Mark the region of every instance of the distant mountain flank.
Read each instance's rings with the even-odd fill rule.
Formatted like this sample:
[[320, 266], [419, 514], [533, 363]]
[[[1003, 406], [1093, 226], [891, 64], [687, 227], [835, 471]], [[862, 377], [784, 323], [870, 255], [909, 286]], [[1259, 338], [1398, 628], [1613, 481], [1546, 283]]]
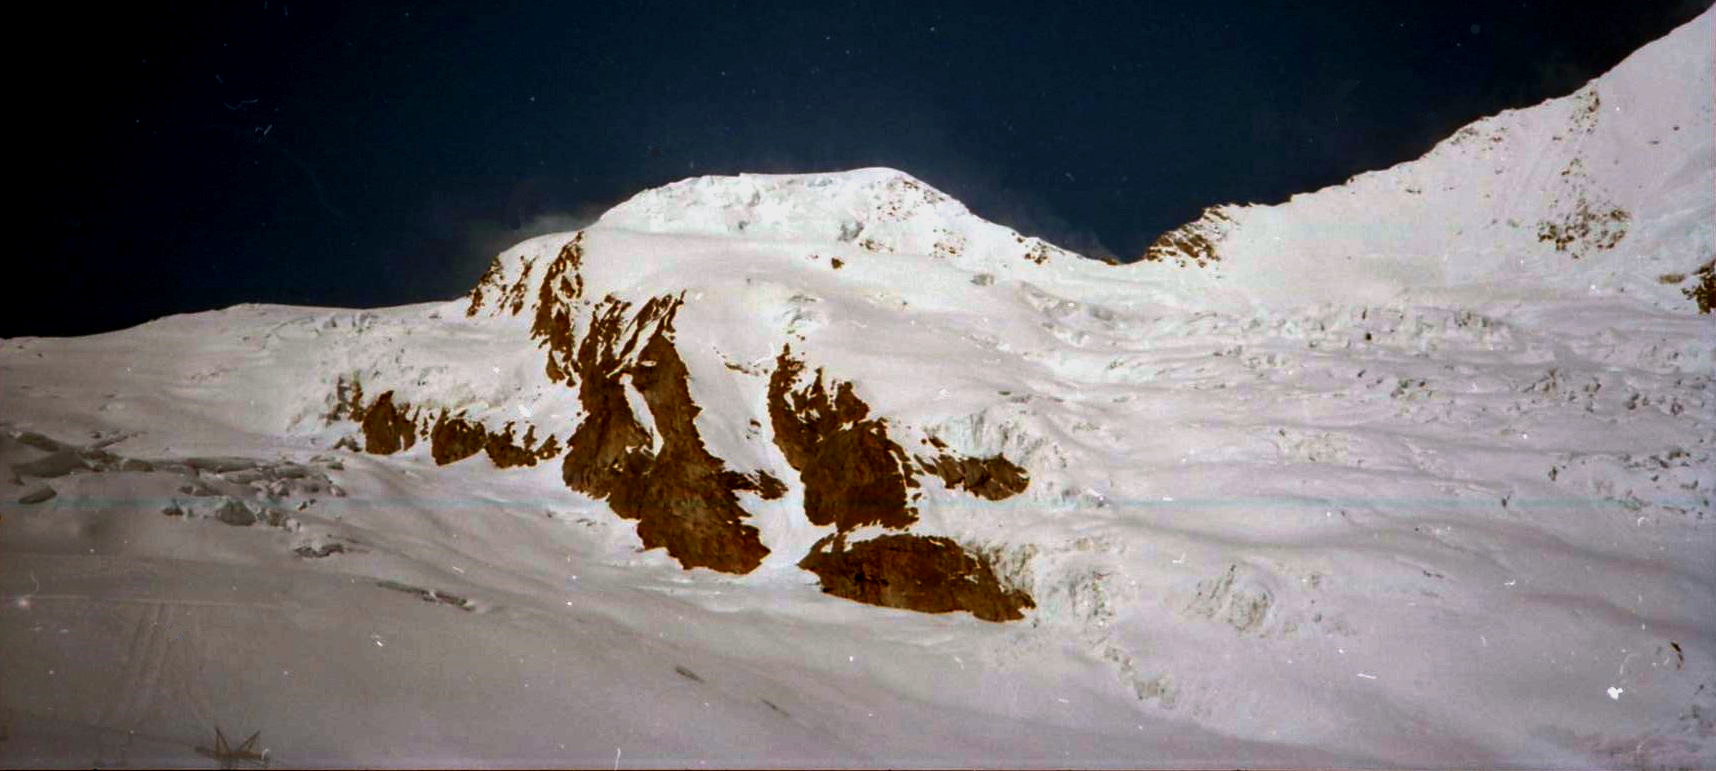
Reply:
[[[1438, 301], [1464, 302], [1622, 295], [1675, 311], [1710, 311], [1713, 204], [1711, 15], [1706, 14], [1570, 96], [1476, 122], [1419, 159], [1274, 206], [1220, 206], [1157, 240], [1137, 266], [1104, 265], [982, 219], [948, 196], [901, 171], [868, 168], [844, 173], [693, 178], [640, 193], [580, 232], [535, 238], [499, 254], [471, 292], [462, 313], [470, 322], [509, 329], [521, 356], [537, 357], [507, 400], [474, 399], [469, 386], [427, 388], [383, 367], [363, 382], [340, 380], [334, 413], [361, 426], [365, 451], [390, 455], [425, 440], [437, 465], [484, 455], [499, 468], [557, 462], [563, 484], [635, 522], [644, 549], [662, 548], [683, 566], [743, 575], [780, 560], [816, 574], [826, 592], [864, 602], [934, 612], [965, 610], [994, 621], [1021, 618], [1034, 599], [998, 572], [985, 549], [919, 517], [927, 480], [943, 495], [964, 493], [980, 508], [1032, 491], [1039, 502], [1071, 493], [1059, 484], [1036, 490], [1032, 482], [1061, 463], [1056, 444], [1014, 428], [989, 436], [950, 430], [954, 422], [1007, 409], [1011, 392], [973, 388], [977, 350], [1008, 351], [1013, 343], [972, 330], [969, 342], [923, 335], [948, 310], [1005, 315], [1014, 295], [1049, 319], [1098, 312], [1071, 296], [1211, 309]], [[1041, 329], [1072, 351], [1090, 339], [1078, 326], [1045, 322]], [[913, 365], [917, 351], [943, 364]], [[957, 398], [944, 385], [965, 380]]]

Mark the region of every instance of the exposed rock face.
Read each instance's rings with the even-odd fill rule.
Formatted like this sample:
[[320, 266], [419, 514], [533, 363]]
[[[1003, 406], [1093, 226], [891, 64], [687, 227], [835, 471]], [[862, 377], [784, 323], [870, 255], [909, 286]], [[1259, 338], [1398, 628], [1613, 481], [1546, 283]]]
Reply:
[[547, 267], [538, 292], [538, 303], [531, 333], [547, 350], [545, 370], [551, 382], [569, 381], [575, 368], [573, 362], [577, 354], [573, 314], [583, 292], [583, 279], [581, 273], [583, 232], [581, 231], [564, 246], [556, 257]]
[[[563, 464], [563, 477], [568, 486], [597, 498], [606, 498], [617, 491], [623, 482], [641, 474], [640, 466], [649, 464], [652, 438], [634, 416], [625, 395], [621, 359], [636, 344], [637, 330], [621, 345], [619, 338], [623, 331], [628, 304], [609, 296], [601, 306], [591, 312], [590, 329], [570, 364], [576, 372], [587, 377], [579, 386], [579, 400], [585, 414], [580, 425], [569, 441], [569, 449]], [[638, 313], [637, 326], [649, 323], [650, 307]]]
[[964, 457], [946, 451], [944, 443], [931, 437], [930, 442], [942, 452], [931, 458], [917, 457], [918, 464], [927, 472], [939, 476], [950, 489], [960, 489], [989, 500], [1001, 500], [1023, 492], [1029, 485], [1029, 476], [1026, 470], [1000, 455], [981, 458]]
[[[1550, 243], [1557, 252], [1565, 252], [1577, 259], [1597, 251], [1612, 249], [1626, 236], [1632, 221], [1631, 214], [1615, 205], [1606, 193], [1600, 189], [1585, 170], [1584, 163], [1580, 158], [1575, 158], [1560, 172], [1549, 218], [1538, 222], [1537, 237], [1540, 242]], [[1592, 106], [1586, 112], [1594, 118], [1598, 95], [1592, 90], [1586, 103]]]
[[466, 317], [473, 317], [487, 304], [491, 303], [500, 310], [515, 316], [523, 311], [535, 264], [535, 258], [525, 257], [521, 262], [519, 274], [511, 284], [504, 283], [505, 271], [498, 255], [470, 292], [470, 303], [466, 310]]
[[916, 483], [909, 477], [905, 451], [888, 437], [884, 419], [867, 419], [868, 406], [854, 394], [851, 383], [837, 382], [833, 396], [828, 393], [820, 368], [809, 384], [794, 388], [804, 366], [785, 347], [777, 359], [777, 367], [769, 383], [768, 402], [775, 443], [800, 476], [805, 488], [805, 515], [815, 525], [835, 525], [841, 533], [872, 523], [899, 530], [917, 521], [916, 513], [907, 505], [907, 486]]
[[497, 256], [491, 262], [488, 268], [473, 288], [470, 294], [471, 300], [466, 310], [466, 317], [474, 317], [482, 308], [487, 300], [489, 291], [498, 286], [502, 278], [503, 267]]
[[551, 435], [532, 450], [532, 445], [536, 443], [534, 426], [528, 426], [522, 439], [515, 442], [513, 437], [514, 429], [512, 424], [508, 423], [501, 432], [489, 432], [484, 448], [490, 460], [499, 468], [505, 468], [519, 466], [534, 466], [538, 461], [550, 459], [560, 454], [560, 448], [557, 438]]
[[340, 375], [337, 380], [333, 398], [334, 402], [325, 420], [330, 423], [343, 419], [349, 419], [361, 422], [363, 415], [363, 391], [361, 383], [355, 379], [348, 380], [344, 375]]
[[450, 417], [443, 413], [437, 420], [430, 433], [432, 455], [438, 465], [446, 465], [472, 456], [480, 452], [486, 452], [490, 460], [499, 468], [530, 466], [559, 454], [558, 441], [552, 436], [535, 448], [535, 426], [528, 427], [521, 443], [514, 439], [514, 427], [510, 422], [500, 431], [490, 431], [480, 424], [461, 417]]
[[437, 420], [431, 432], [431, 453], [437, 465], [445, 465], [464, 459], [481, 452], [487, 440], [487, 432], [481, 425], [459, 418], [449, 418], [443, 413]]
[[390, 454], [412, 447], [416, 440], [416, 430], [412, 420], [406, 416], [406, 405], [395, 406], [393, 402], [393, 391], [387, 391], [380, 395], [370, 407], [363, 411], [360, 419], [365, 438], [365, 451], [374, 454]]
[[[563, 478], [571, 488], [608, 501], [618, 516], [639, 521], [638, 532], [646, 548], [663, 547], [686, 568], [703, 567], [730, 573], [750, 573], [768, 552], [754, 527], [742, 522], [746, 515], [734, 492], [754, 485], [749, 479], [725, 470], [721, 461], [708, 452], [693, 422], [700, 409], [690, 398], [686, 368], [670, 340], [673, 318], [682, 300], [671, 297], [651, 298], [639, 310], [629, 326], [624, 321], [629, 304], [609, 296], [592, 314], [589, 331], [579, 346], [572, 370], [580, 377], [580, 401], [587, 415], [573, 436], [563, 466]], [[659, 452], [652, 450], [653, 439], [634, 416], [623, 390], [627, 376], [644, 399], [662, 439]], [[636, 358], [629, 357], [646, 327], [654, 330]]]
[[1697, 283], [1682, 289], [1682, 294], [1697, 304], [1698, 309], [1700, 314], [1709, 314], [1716, 305], [1716, 260], [1711, 260], [1703, 265], [1693, 276], [1698, 279]]
[[[986, 560], [945, 537], [892, 533], [846, 546], [845, 533], [868, 524], [902, 530], [917, 521], [916, 512], [907, 505], [907, 488], [915, 485], [903, 449], [889, 438], [885, 420], [868, 418], [869, 407], [856, 395], [851, 383], [836, 381], [831, 396], [820, 368], [806, 384], [797, 384], [805, 368], [786, 347], [779, 356], [767, 396], [776, 445], [800, 475], [805, 488], [805, 515], [815, 525], [834, 525], [837, 533], [819, 543], [798, 565], [818, 575], [824, 592], [860, 602], [932, 613], [966, 610], [987, 621], [1022, 619], [1022, 609], [1034, 606], [1028, 594], [1003, 587]], [[1023, 491], [1028, 480], [1021, 469], [1002, 458], [964, 459], [945, 453], [930, 463], [953, 486], [996, 500]]]
[[892, 533], [846, 547], [840, 535], [821, 542], [798, 564], [819, 576], [824, 592], [870, 604], [934, 613], [967, 610], [980, 619], [998, 622], [1021, 619], [1025, 608], [1035, 607], [1028, 594], [1003, 587], [986, 559], [969, 553], [949, 538]]
[[1217, 246], [1227, 234], [1233, 221], [1217, 207], [1210, 207], [1205, 209], [1198, 219], [1161, 235], [1147, 248], [1141, 259], [1145, 261], [1171, 261], [1181, 267], [1205, 267], [1220, 260]]

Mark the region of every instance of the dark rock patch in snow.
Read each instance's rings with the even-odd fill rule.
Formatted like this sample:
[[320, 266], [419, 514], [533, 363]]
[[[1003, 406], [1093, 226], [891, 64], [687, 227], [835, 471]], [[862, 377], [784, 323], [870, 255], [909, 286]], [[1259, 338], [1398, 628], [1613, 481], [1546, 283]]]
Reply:
[[[567, 486], [608, 502], [618, 516], [639, 521], [638, 533], [646, 548], [663, 547], [686, 568], [703, 567], [729, 573], [749, 573], [768, 552], [754, 527], [743, 522], [747, 515], [734, 494], [745, 478], [727, 471], [722, 461], [708, 452], [693, 422], [701, 408], [690, 399], [687, 369], [670, 340], [673, 319], [682, 299], [666, 296], [649, 299], [627, 323], [630, 304], [610, 296], [592, 311], [589, 332], [581, 342], [571, 366], [580, 379], [579, 399], [587, 415], [571, 439], [562, 470]], [[654, 448], [654, 438], [637, 420], [624, 392], [626, 376], [643, 397], [661, 439], [659, 453]], [[654, 330], [635, 358], [631, 355], [646, 328]]]
[[539, 444], [536, 439], [534, 426], [528, 426], [522, 440], [514, 440], [514, 426], [509, 422], [502, 430], [490, 432], [483, 448], [491, 461], [500, 469], [518, 466], [534, 466], [538, 461], [550, 459], [560, 454], [559, 440], [551, 435]]
[[820, 541], [798, 565], [818, 575], [824, 592], [865, 603], [930, 613], [966, 611], [983, 620], [998, 622], [1023, 619], [1023, 610], [1035, 606], [1028, 594], [1002, 585], [986, 558], [969, 552], [948, 537], [890, 534], [847, 546], [841, 534]]
[[377, 586], [386, 589], [414, 595], [425, 602], [449, 605], [467, 611], [475, 610], [475, 603], [464, 597], [431, 589], [422, 588], [388, 580], [378, 581]]
[[412, 447], [416, 440], [416, 429], [413, 423], [407, 416], [408, 405], [396, 406], [393, 401], [393, 391], [382, 393], [371, 406], [363, 411], [360, 419], [365, 439], [364, 451], [373, 454], [390, 454]]
[[16, 435], [16, 441], [27, 446], [46, 452], [55, 452], [74, 449], [73, 445], [67, 444], [35, 432], [25, 431]]
[[900, 530], [917, 521], [916, 513], [907, 503], [907, 487], [916, 483], [909, 476], [906, 452], [888, 436], [885, 419], [868, 418], [869, 406], [857, 397], [850, 382], [836, 382], [832, 395], [824, 384], [823, 371], [819, 368], [811, 380], [802, 386], [797, 383], [804, 369], [803, 363], [793, 358], [789, 345], [780, 353], [768, 390], [768, 406], [776, 445], [800, 476], [805, 488], [805, 515], [814, 525], [834, 525], [841, 533], [873, 523]]
[[700, 683], [704, 682], [702, 677], [691, 670], [683, 666], [675, 666], [675, 672], [681, 676], [692, 681]]
[[974, 495], [990, 500], [1002, 500], [1025, 491], [1029, 483], [1029, 472], [1000, 455], [978, 458], [961, 456], [947, 451], [944, 443], [931, 436], [928, 441], [940, 451], [936, 456], [915, 458], [925, 472], [939, 476], [950, 489], [962, 489]]
[[216, 509], [215, 515], [217, 520], [225, 524], [236, 526], [251, 526], [257, 522], [257, 517], [254, 512], [241, 501], [228, 498]]
[[343, 543], [335, 542], [318, 545], [306, 545], [295, 548], [294, 553], [301, 558], [308, 559], [316, 559], [325, 558], [337, 554], [347, 553], [348, 549]]
[[535, 437], [535, 426], [529, 426], [522, 440], [514, 439], [514, 425], [510, 422], [500, 431], [491, 431], [481, 424], [462, 417], [449, 417], [444, 411], [437, 419], [430, 432], [431, 454], [438, 465], [446, 465], [485, 452], [496, 467], [534, 466], [537, 462], [557, 456], [560, 451], [558, 440], [552, 435], [539, 444]]
[[1699, 313], [1708, 315], [1716, 304], [1716, 259], [1707, 262], [1694, 274], [1698, 281], [1691, 286], [1682, 289], [1683, 295], [1697, 304]]
[[73, 472], [89, 469], [87, 465], [75, 450], [61, 450], [30, 461], [12, 464], [12, 470], [21, 475], [42, 478], [60, 477]]
[[1140, 260], [1148, 262], [1172, 261], [1180, 267], [1196, 266], [1202, 268], [1221, 260], [1217, 246], [1225, 236], [1232, 220], [1216, 206], [1205, 209], [1198, 219], [1160, 235], [1145, 251]]
[[573, 315], [583, 292], [583, 279], [581, 274], [583, 234], [581, 230], [547, 266], [538, 293], [538, 302], [530, 336], [547, 348], [546, 374], [552, 382], [568, 381], [573, 375], [577, 353]]
[[1538, 241], [1552, 244], [1557, 251], [1569, 252], [1576, 260], [1589, 251], [1613, 249], [1626, 234], [1631, 218], [1627, 211], [1614, 207], [1596, 207], [1582, 198], [1560, 221], [1541, 221], [1538, 227]]
[[431, 454], [437, 465], [446, 465], [472, 456], [482, 451], [487, 440], [487, 431], [479, 424], [460, 418], [448, 418], [444, 412], [437, 420], [431, 432]]
[[[903, 530], [917, 521], [916, 512], [907, 504], [908, 487], [916, 487], [905, 451], [888, 436], [885, 419], [867, 417], [870, 409], [856, 394], [851, 383], [836, 381], [831, 394], [820, 368], [807, 383], [799, 384], [805, 366], [783, 347], [767, 394], [776, 445], [800, 475], [805, 488], [805, 515], [815, 525], [835, 525], [837, 533], [819, 542], [798, 564], [819, 577], [824, 593], [870, 604], [933, 613], [963, 610], [989, 621], [1017, 620], [1034, 603], [1026, 593], [1003, 587], [985, 557], [971, 553], [947, 537], [892, 533], [846, 547], [845, 533], [868, 524]], [[1023, 490], [1028, 481], [1023, 470], [1003, 458], [961, 459], [948, 454], [925, 465], [975, 494], [1002, 499]]]
[[256, 467], [256, 462], [247, 458], [231, 457], [194, 457], [185, 459], [182, 463], [192, 469], [223, 474], [251, 469]]

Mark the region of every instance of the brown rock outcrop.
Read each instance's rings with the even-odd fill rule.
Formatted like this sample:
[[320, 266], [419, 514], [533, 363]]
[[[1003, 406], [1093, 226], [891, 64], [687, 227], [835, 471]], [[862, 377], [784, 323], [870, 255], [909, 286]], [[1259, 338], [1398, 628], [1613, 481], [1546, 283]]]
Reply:
[[374, 454], [390, 454], [412, 447], [416, 440], [416, 429], [412, 421], [407, 415], [408, 405], [394, 405], [392, 390], [380, 395], [370, 407], [362, 411], [361, 416], [353, 416], [360, 420], [365, 439], [365, 451]]
[[850, 382], [838, 382], [832, 395], [826, 390], [821, 369], [807, 385], [795, 387], [804, 365], [792, 357], [790, 347], [784, 347], [768, 387], [768, 406], [776, 445], [800, 476], [805, 488], [805, 515], [815, 525], [834, 525], [841, 533], [872, 523], [899, 530], [917, 521], [916, 513], [907, 504], [907, 486], [916, 484], [909, 475], [905, 450], [889, 438], [884, 419], [867, 419], [869, 407], [855, 395]]
[[551, 382], [571, 381], [577, 352], [573, 315], [582, 296], [584, 286], [581, 273], [583, 232], [579, 231], [546, 268], [538, 293], [538, 302], [531, 332], [532, 337], [547, 348], [545, 371]]
[[[686, 367], [671, 342], [673, 318], [682, 300], [663, 296], [646, 301], [628, 326], [624, 316], [631, 305], [610, 296], [591, 314], [590, 328], [569, 365], [580, 379], [580, 401], [587, 415], [570, 441], [562, 475], [569, 487], [607, 501], [618, 516], [639, 521], [638, 532], [646, 548], [663, 547], [686, 568], [703, 567], [725, 572], [746, 573], [754, 569], [768, 552], [735, 496], [736, 481], [745, 479], [724, 469], [723, 463], [708, 452], [693, 422], [700, 409], [690, 398]], [[625, 375], [643, 397], [661, 437], [660, 451], [653, 450], [653, 437], [637, 421], [624, 394]], [[631, 355], [644, 329], [654, 326], [653, 333], [634, 359]]]
[[798, 565], [819, 577], [824, 592], [865, 603], [932, 613], [942, 613], [965, 610], [981, 619], [998, 622], [1023, 619], [1023, 609], [1035, 607], [1028, 594], [1002, 586], [986, 558], [971, 554], [947, 537], [891, 534], [846, 546], [839, 534], [818, 544]]
[[1699, 314], [1709, 314], [1716, 305], [1716, 259], [1702, 265], [1693, 276], [1699, 280], [1689, 287], [1682, 289], [1683, 295], [1697, 304]]
[[950, 489], [962, 489], [974, 495], [990, 500], [1001, 500], [1023, 492], [1029, 485], [1028, 471], [999, 455], [981, 458], [958, 456], [944, 450], [936, 456], [927, 458], [921, 456], [916, 459], [922, 469], [941, 478]]
[[[837, 533], [817, 544], [798, 564], [819, 577], [824, 592], [860, 602], [932, 613], [966, 610], [985, 620], [1001, 621], [1023, 618], [1022, 609], [1034, 606], [1027, 593], [1003, 587], [984, 557], [970, 553], [950, 538], [893, 533], [847, 546], [844, 535], [853, 528], [875, 524], [902, 530], [917, 521], [916, 513], [907, 505], [907, 489], [916, 485], [904, 451], [888, 437], [885, 420], [868, 418], [869, 407], [856, 395], [850, 382], [836, 382], [830, 395], [820, 368], [808, 383], [798, 385], [804, 366], [786, 347], [779, 356], [767, 395], [776, 446], [799, 473], [805, 488], [805, 514], [813, 524], [835, 526]], [[933, 461], [920, 461], [954, 485], [991, 499], [1004, 498], [1023, 490], [1028, 482], [1024, 470], [1000, 457], [967, 460], [945, 452]]]
[[514, 425], [510, 422], [500, 431], [489, 431], [483, 448], [493, 464], [500, 468], [523, 466], [534, 466], [537, 462], [555, 457], [560, 451], [558, 440], [552, 435], [537, 445], [534, 426], [528, 426], [522, 439], [514, 440]]
[[487, 291], [499, 284], [502, 273], [502, 266], [498, 256], [491, 260], [490, 264], [470, 293], [470, 302], [464, 314], [468, 317], [474, 317], [483, 306], [486, 300]]
[[533, 466], [538, 462], [558, 455], [560, 447], [553, 435], [536, 447], [535, 426], [529, 426], [522, 440], [514, 440], [514, 425], [509, 422], [501, 431], [491, 431], [479, 423], [460, 417], [451, 417], [442, 412], [430, 430], [431, 454], [438, 465], [446, 465], [485, 452], [497, 468]]
[[1202, 268], [1221, 260], [1217, 245], [1226, 237], [1233, 220], [1217, 207], [1210, 207], [1205, 209], [1198, 219], [1162, 234], [1147, 248], [1140, 260], [1148, 262], [1171, 261], [1181, 267], [1195, 266]]
[[479, 424], [460, 418], [449, 418], [443, 413], [437, 420], [431, 431], [431, 454], [437, 465], [446, 465], [472, 456], [482, 451], [487, 440], [487, 431]]

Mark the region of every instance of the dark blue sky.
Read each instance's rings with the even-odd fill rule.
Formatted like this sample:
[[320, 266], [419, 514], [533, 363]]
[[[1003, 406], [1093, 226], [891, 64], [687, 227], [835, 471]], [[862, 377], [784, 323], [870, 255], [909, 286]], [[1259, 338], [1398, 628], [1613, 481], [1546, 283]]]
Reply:
[[469, 288], [494, 253], [543, 222], [590, 216], [642, 189], [700, 173], [825, 171], [876, 164], [903, 168], [962, 200], [981, 215], [1090, 253], [1132, 258], [1158, 234], [1219, 201], [1273, 201], [1417, 156], [1464, 122], [1568, 92], [1709, 5], [1709, 0], [1628, 3], [1486, 2], [833, 3], [326, 2], [247, 0], [243, 2], [142, 4], [118, 11], [64, 3], [21, 33], [49, 51], [22, 80], [26, 219], [22, 280], [0, 319], [0, 336], [82, 334], [247, 301], [371, 307], [453, 297]]

